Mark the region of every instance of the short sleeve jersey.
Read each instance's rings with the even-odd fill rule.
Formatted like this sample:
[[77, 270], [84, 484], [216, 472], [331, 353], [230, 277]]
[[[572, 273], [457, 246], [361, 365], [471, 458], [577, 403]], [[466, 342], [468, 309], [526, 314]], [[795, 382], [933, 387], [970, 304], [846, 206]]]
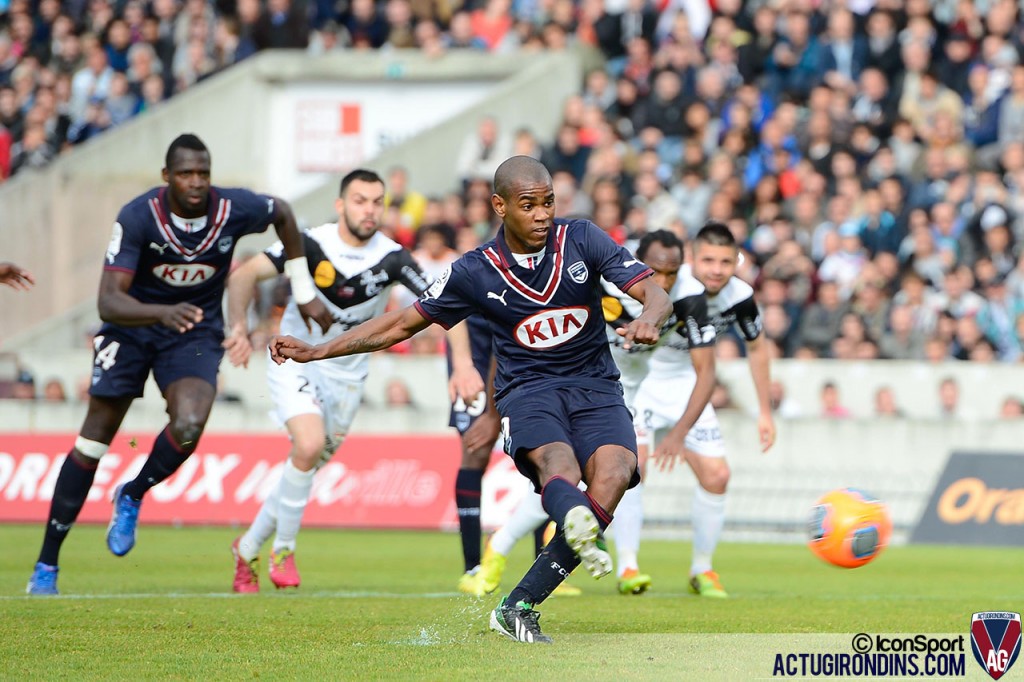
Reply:
[[[713, 330], [713, 337], [719, 337], [736, 326], [746, 341], [754, 340], [760, 335], [762, 326], [752, 287], [742, 280], [733, 276], [716, 296], [706, 296], [706, 308]], [[688, 353], [692, 345], [692, 340], [681, 336], [672, 336], [655, 351], [651, 363], [651, 372], [667, 374], [682, 370], [687, 371], [693, 367]], [[679, 279], [694, 279], [690, 265], [684, 265], [680, 270]]]
[[[304, 248], [310, 272], [320, 297], [336, 322], [324, 334], [316, 324], [308, 330], [293, 298], [288, 301], [281, 322], [281, 332], [314, 344], [324, 342], [382, 313], [387, 305], [389, 292], [394, 284], [402, 284], [416, 296], [422, 295], [428, 286], [426, 276], [407, 250], [381, 232], [376, 233], [362, 246], [350, 246], [340, 238], [337, 223], [328, 223], [303, 232]], [[363, 379], [367, 375], [368, 355], [360, 354], [323, 360], [347, 371], [353, 380]], [[264, 251], [279, 272], [283, 272], [286, 259], [282, 243], [278, 242]]]
[[505, 240], [504, 226], [493, 240], [455, 261], [414, 305], [425, 318], [448, 328], [474, 313], [480, 313], [491, 326], [497, 363], [495, 382], [496, 399], [530, 382], [544, 380], [581, 385], [590, 380], [616, 380], [619, 375], [609, 350], [601, 304], [601, 276], [625, 291], [652, 274], [651, 270], [590, 221], [556, 219], [548, 237], [543, 259], [532, 270], [518, 265]]
[[[708, 311], [719, 335], [723, 334], [733, 329], [737, 329], [744, 340], [749, 342], [758, 338], [762, 330], [762, 322], [752, 286], [734, 275], [716, 295], [707, 297]], [[685, 265], [680, 273], [692, 276], [691, 266]]]
[[607, 327], [607, 339], [624, 380], [638, 383], [647, 374], [649, 361], [653, 352], [662, 344], [673, 344], [684, 345], [689, 349], [714, 346], [716, 337], [705, 296], [705, 287], [686, 270], [680, 272], [669, 294], [672, 301], [673, 313], [662, 327], [660, 344], [653, 346], [636, 344], [628, 351], [622, 350], [623, 338], [616, 330], [627, 325], [640, 314], [640, 303], [606, 281], [602, 281], [604, 292], [602, 304]]
[[133, 277], [128, 294], [143, 303], [171, 305], [187, 302], [203, 308], [203, 319], [198, 327], [223, 331], [222, 299], [235, 248], [240, 237], [265, 231], [274, 214], [274, 198], [247, 190], [211, 187], [205, 226], [183, 229], [172, 224], [166, 186], [147, 191], [124, 206], [117, 217], [105, 257], [105, 269], [132, 273]]

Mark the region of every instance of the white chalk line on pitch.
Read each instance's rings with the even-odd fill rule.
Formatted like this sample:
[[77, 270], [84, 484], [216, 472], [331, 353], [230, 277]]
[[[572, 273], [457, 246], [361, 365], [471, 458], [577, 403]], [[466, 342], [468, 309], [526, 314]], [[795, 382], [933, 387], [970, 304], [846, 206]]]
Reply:
[[[367, 599], [462, 599], [468, 602], [482, 602], [500, 597], [499, 592], [483, 597], [474, 597], [458, 592], [400, 593], [365, 591], [321, 591], [315, 592], [267, 593], [272, 599]], [[8, 601], [31, 600], [35, 601], [86, 600], [132, 600], [155, 599], [254, 599], [253, 595], [239, 594], [228, 592], [200, 593], [169, 593], [138, 593], [66, 594], [46, 596], [28, 595], [0, 595], [0, 601]], [[687, 593], [658, 593], [645, 595], [645, 598], [669, 598], [694, 597]]]
[[[400, 593], [365, 591], [340, 591], [294, 592], [283, 593], [267, 592], [263, 598], [280, 599], [450, 599], [460, 599], [469, 603], [482, 602], [501, 597], [501, 591], [481, 597], [475, 597], [459, 592]], [[64, 594], [52, 596], [20, 595], [0, 595], [0, 602], [5, 601], [120, 600], [171, 599], [259, 599], [252, 595], [227, 592], [201, 593], [168, 593], [140, 593]], [[854, 601], [932, 601], [934, 596], [927, 595], [836, 595], [814, 595], [817, 599], [827, 598]], [[792, 599], [805, 595], [776, 593], [770, 594], [733, 595], [728, 601], [732, 602]], [[687, 592], [648, 592], [634, 599], [700, 599], [697, 595]], [[589, 594], [585, 592], [583, 596], [619, 596], [596, 592]], [[1013, 599], [1018, 599], [1020, 595], [1012, 595]], [[1011, 595], [1005, 595], [1005, 599], [1010, 599]]]

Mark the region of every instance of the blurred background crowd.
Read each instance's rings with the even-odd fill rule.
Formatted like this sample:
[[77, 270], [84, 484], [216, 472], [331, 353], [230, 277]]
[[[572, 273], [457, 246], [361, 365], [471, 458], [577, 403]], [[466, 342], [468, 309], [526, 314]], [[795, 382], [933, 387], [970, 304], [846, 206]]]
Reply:
[[[264, 48], [294, 48], [308, 51], [418, 49], [435, 56], [450, 50], [515, 51], [591, 46], [603, 55], [602, 66], [588, 71], [577, 95], [565, 100], [563, 121], [554, 139], [540, 139], [531, 129], [503, 130], [489, 117], [468, 133], [458, 156], [459, 189], [444, 196], [424, 196], [401, 167], [387, 173], [390, 200], [384, 230], [411, 248], [428, 273], [436, 274], [461, 253], [489, 238], [495, 228], [489, 181], [497, 164], [514, 153], [536, 156], [553, 172], [559, 216], [588, 216], [622, 244], [662, 226], [691, 237], [709, 219], [725, 222], [744, 246], [739, 275], [755, 286], [767, 336], [778, 358], [1020, 361], [1024, 354], [1024, 135], [1024, 22], [1016, 0], [439, 0], [150, 0], [0, 0], [0, 179], [48, 163], [56, 155], [155, 106], [168, 97]], [[265, 290], [259, 311], [265, 333], [271, 333], [288, 289], [278, 285]], [[397, 352], [438, 353], [443, 340], [432, 331], [401, 347]], [[742, 343], [727, 337], [717, 344], [722, 359], [742, 356]], [[396, 291], [394, 306], [409, 302]]]

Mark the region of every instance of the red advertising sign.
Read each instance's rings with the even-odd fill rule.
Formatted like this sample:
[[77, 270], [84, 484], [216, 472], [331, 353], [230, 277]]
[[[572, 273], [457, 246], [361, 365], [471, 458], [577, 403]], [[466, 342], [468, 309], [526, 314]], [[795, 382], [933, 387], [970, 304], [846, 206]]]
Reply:
[[297, 101], [295, 112], [295, 141], [296, 169], [301, 172], [344, 172], [356, 166], [364, 159], [363, 146], [362, 104], [356, 102], [310, 99]]
[[[311, 526], [432, 529], [458, 527], [453, 490], [460, 459], [459, 439], [453, 434], [418, 436], [349, 436], [331, 461], [317, 473], [303, 524]], [[140, 518], [143, 523], [249, 524], [277, 480], [290, 445], [285, 435], [205, 434], [198, 448], [176, 474], [151, 490], [144, 502]], [[42, 521], [46, 517], [58, 473], [76, 434], [5, 434], [0, 434], [0, 522]], [[117, 484], [135, 477], [146, 458], [153, 439], [138, 442], [126, 435], [117, 437], [100, 463], [94, 483], [78, 521], [107, 523], [111, 513], [110, 496]], [[507, 457], [496, 451], [484, 480], [482, 523], [489, 528], [502, 524], [529, 486]]]

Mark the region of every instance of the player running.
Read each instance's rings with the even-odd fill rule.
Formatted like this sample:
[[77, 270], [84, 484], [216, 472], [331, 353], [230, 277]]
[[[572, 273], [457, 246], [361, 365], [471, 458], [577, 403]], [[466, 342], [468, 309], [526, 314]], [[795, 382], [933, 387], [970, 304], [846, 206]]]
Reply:
[[[235, 560], [234, 591], [244, 593], [259, 592], [258, 561], [262, 545], [276, 532], [270, 554], [269, 579], [278, 588], [299, 587], [300, 577], [295, 558], [296, 538], [312, 488], [314, 475], [331, 457], [343, 441], [359, 407], [368, 370], [368, 356], [360, 355], [311, 364], [268, 363], [268, 380], [278, 419], [286, 426], [292, 445], [280, 479], [264, 502], [251, 527], [231, 545]], [[335, 206], [340, 220], [311, 229], [303, 235], [308, 264], [306, 277], [292, 283], [293, 295], [281, 319], [281, 331], [313, 343], [331, 339], [384, 311], [392, 285], [400, 283], [418, 296], [429, 286], [424, 274], [406, 249], [378, 231], [384, 211], [385, 186], [382, 179], [373, 171], [357, 169], [343, 177]], [[246, 366], [252, 352], [246, 315], [258, 281], [274, 278], [285, 270], [284, 246], [279, 241], [235, 270], [228, 279], [228, 308], [230, 335], [224, 344], [234, 366]], [[469, 354], [464, 324], [451, 331], [455, 362], [454, 384], [468, 383], [465, 395], [474, 395], [483, 387], [481, 378], [465, 375]], [[334, 321], [327, 331], [306, 328], [295, 301], [313, 295], [325, 304]]]
[[[769, 358], [767, 346], [763, 341], [761, 321], [751, 286], [734, 275], [738, 261], [738, 247], [732, 234], [723, 223], [711, 222], [701, 229], [693, 242], [693, 267], [682, 267], [681, 278], [692, 274], [705, 288], [709, 313], [719, 336], [735, 326], [746, 342], [750, 367], [759, 403], [758, 430], [762, 451], [767, 451], [775, 441], [775, 427], [769, 403]], [[692, 509], [693, 541], [690, 588], [696, 595], [723, 598], [728, 595], [712, 567], [712, 557], [724, 524], [726, 493], [730, 472], [725, 456], [725, 446], [714, 407], [707, 405], [694, 426], [685, 436], [685, 452], [679, 454], [691, 467], [697, 479]], [[698, 381], [694, 353], [675, 336], [652, 353], [649, 373], [640, 386], [635, 403], [637, 426], [648, 434], [647, 444], [640, 442], [641, 452], [653, 442], [665, 443], [660, 437], [692, 403], [685, 400], [687, 389]], [[638, 548], [642, 516], [617, 531], [616, 540]], [[642, 506], [637, 504], [632, 511], [642, 515]], [[674, 458], [666, 461], [671, 468]], [[635, 530], [635, 538], [628, 534]]]
[[[552, 639], [541, 632], [535, 607], [581, 563], [596, 578], [612, 571], [602, 535], [624, 490], [638, 482], [635, 438], [603, 327], [599, 278], [603, 276], [644, 304], [640, 315], [620, 330], [627, 350], [637, 343], [654, 344], [672, 308], [667, 295], [650, 277], [653, 272], [612, 241], [600, 228], [585, 220], [555, 220], [551, 175], [531, 157], [517, 156], [503, 162], [495, 173], [492, 206], [504, 222], [495, 239], [458, 259], [413, 306], [378, 317], [329, 342], [313, 346], [291, 337], [274, 337], [270, 352], [276, 363], [290, 359], [309, 361], [385, 348], [436, 322], [448, 328], [474, 313], [481, 313], [491, 326], [497, 363], [494, 385], [505, 450], [542, 493], [545, 508], [561, 529], [517, 586], [491, 613], [491, 628], [521, 642], [548, 643]], [[576, 487], [580, 480], [588, 482], [586, 494]]]
[[[222, 297], [235, 246], [242, 236], [263, 231], [272, 223], [284, 246], [287, 271], [308, 275], [301, 237], [290, 207], [283, 200], [245, 190], [214, 187], [210, 181], [211, 157], [205, 145], [196, 135], [182, 134], [168, 148], [162, 173], [166, 186], [151, 189], [126, 204], [119, 212], [107, 250], [98, 299], [99, 314], [104, 323], [96, 337], [88, 411], [81, 429], [56, 481], [42, 547], [26, 592], [35, 595], [56, 595], [59, 551], [84, 503], [100, 463], [134, 399], [143, 395], [143, 387], [151, 370], [168, 406], [169, 424], [157, 437], [137, 478], [117, 486], [113, 496], [113, 513], [106, 539], [110, 552], [121, 557], [133, 549], [141, 503], [147, 491], [173, 474], [196, 448], [215, 398], [217, 373], [223, 352]], [[325, 330], [331, 323], [330, 315], [320, 300], [310, 295], [298, 300], [300, 312]]]

